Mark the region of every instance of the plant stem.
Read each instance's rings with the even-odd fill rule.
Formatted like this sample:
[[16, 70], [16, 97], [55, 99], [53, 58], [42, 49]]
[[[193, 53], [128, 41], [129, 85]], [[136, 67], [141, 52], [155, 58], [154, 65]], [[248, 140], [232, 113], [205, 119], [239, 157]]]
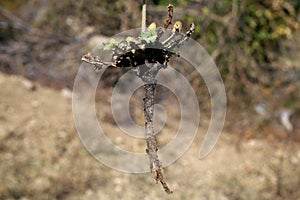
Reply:
[[143, 0], [142, 13], [142, 24], [141, 31], [144, 32], [146, 31], [146, 12], [147, 4], [146, 0]]
[[162, 171], [162, 167], [157, 154], [158, 148], [156, 137], [154, 133], [153, 125], [154, 105], [154, 101], [156, 86], [157, 81], [156, 81], [155, 77], [160, 68], [157, 64], [152, 64], [148, 63], [146, 68], [149, 69], [139, 78], [143, 79], [145, 92], [144, 105], [145, 128], [146, 141], [147, 145], [146, 153], [147, 153], [149, 157], [150, 167], [151, 172], [154, 176], [154, 178], [157, 182], [159, 181], [162, 185], [164, 189], [168, 194], [172, 193], [165, 180]]

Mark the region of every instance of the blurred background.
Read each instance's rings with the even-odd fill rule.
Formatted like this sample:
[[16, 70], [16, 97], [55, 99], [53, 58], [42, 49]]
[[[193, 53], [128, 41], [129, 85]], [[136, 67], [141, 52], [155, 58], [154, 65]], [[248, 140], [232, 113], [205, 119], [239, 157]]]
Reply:
[[[0, 199], [187, 199], [300, 199], [300, 124], [300, 2], [296, 0], [169, 0], [148, 0], [147, 21], [162, 27], [167, 16], [167, 4], [175, 5], [174, 20], [182, 20], [184, 30], [188, 30], [190, 24], [195, 21], [196, 31], [192, 37], [200, 43], [213, 58], [221, 73], [226, 89], [228, 105], [224, 132], [212, 153], [205, 160], [199, 160], [197, 156], [203, 136], [197, 137], [190, 149], [176, 162], [165, 170], [166, 177], [175, 194], [167, 195], [153, 180], [151, 174], [129, 174], [116, 171], [101, 164], [90, 156], [81, 144], [73, 122], [71, 102], [73, 82], [83, 55], [115, 34], [131, 29], [140, 27], [142, 1], [124, 0], [107, 1], [85, 0], [0, 0], [0, 7], [0, 180]], [[98, 115], [113, 142], [126, 149], [144, 153], [145, 141], [126, 137], [122, 133], [115, 125], [110, 109], [109, 99], [114, 84], [123, 72], [119, 69], [110, 69], [105, 73], [104, 86], [97, 96]], [[199, 132], [203, 132], [209, 123], [210, 113], [209, 95], [204, 81], [182, 62], [172, 60], [172, 66], [180, 66], [177, 70], [186, 75], [191, 84], [199, 93], [199, 105], [203, 115]], [[168, 125], [159, 136], [160, 145], [168, 143], [174, 136], [180, 118], [173, 108], [176, 102], [166, 95], [157, 97], [168, 112]], [[143, 124], [142, 98], [132, 99], [133, 114], [138, 124]]]

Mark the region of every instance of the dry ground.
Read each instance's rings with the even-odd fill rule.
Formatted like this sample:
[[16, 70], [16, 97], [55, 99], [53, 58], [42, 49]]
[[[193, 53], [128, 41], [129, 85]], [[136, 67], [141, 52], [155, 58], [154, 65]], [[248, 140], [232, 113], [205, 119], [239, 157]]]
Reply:
[[[234, 135], [223, 133], [214, 150], [206, 159], [200, 161], [197, 157], [202, 138], [198, 136], [187, 152], [177, 161], [165, 169], [165, 174], [174, 194], [170, 195], [165, 194], [159, 185], [154, 182], [150, 174], [132, 174], [124, 173], [108, 168], [97, 161], [85, 150], [80, 141], [73, 123], [71, 103], [71, 99], [65, 97], [58, 91], [43, 87], [35, 82], [35, 90], [29, 89], [27, 80], [13, 75], [7, 75], [0, 73], [0, 80], [0, 199], [153, 199], [295, 199], [300, 197], [299, 187], [300, 183], [299, 171], [300, 155], [300, 149], [299, 144], [288, 141], [272, 144], [265, 140], [255, 139], [240, 141], [240, 151], [235, 150], [237, 140]], [[111, 131], [113, 141], [117, 134], [123, 134], [112, 124], [107, 122], [103, 125]], [[166, 140], [168, 132], [172, 132], [170, 127], [160, 137], [160, 141]], [[138, 150], [145, 148], [144, 142], [136, 143]]]

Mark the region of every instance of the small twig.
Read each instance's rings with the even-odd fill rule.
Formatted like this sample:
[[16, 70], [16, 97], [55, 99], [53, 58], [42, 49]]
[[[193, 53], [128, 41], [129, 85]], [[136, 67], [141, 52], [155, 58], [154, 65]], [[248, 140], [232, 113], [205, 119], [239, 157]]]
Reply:
[[164, 45], [168, 47], [166, 48], [172, 50], [173, 48], [182, 46], [191, 36], [191, 35], [195, 30], [195, 26], [193, 22], [190, 26], [190, 28], [183, 37], [183, 35], [179, 35], [182, 36], [177, 38], [175, 36], [179, 34], [174, 34], [173, 38], [170, 39], [173, 39], [174, 37], [174, 40], [168, 41], [168, 43]]
[[146, 30], [146, 16], [147, 4], [146, 0], [143, 0], [142, 11], [142, 21], [141, 28], [141, 32], [145, 32]]
[[193, 22], [190, 26], [190, 28], [186, 33], [183, 39], [181, 39], [178, 43], [177, 47], [179, 47], [183, 45], [186, 41], [188, 41], [192, 34], [193, 33], [195, 32], [195, 26]]
[[94, 57], [90, 54], [92, 53], [88, 53], [82, 57], [81, 60], [82, 61], [90, 64], [94, 66], [94, 70], [96, 71], [102, 69], [102, 67], [108, 66], [109, 68], [109, 66], [116, 67], [114, 63], [110, 62], [105, 62], [101, 60], [98, 56]]
[[172, 25], [173, 14], [174, 10], [174, 6], [171, 4], [169, 4], [168, 9], [168, 16], [166, 20], [164, 25], [164, 29], [159, 29], [157, 36], [157, 42], [160, 39], [163, 34], [164, 34], [165, 30], [166, 29], [168, 28], [171, 23]]
[[162, 45], [165, 45], [169, 42], [176, 36], [176, 32], [173, 32], [166, 40], [162, 42]]
[[168, 19], [167, 17], [166, 21], [164, 25], [164, 28], [167, 29], [168, 28], [171, 23], [172, 25], [173, 14], [174, 10], [174, 6], [171, 4], [169, 4], [168, 9]]

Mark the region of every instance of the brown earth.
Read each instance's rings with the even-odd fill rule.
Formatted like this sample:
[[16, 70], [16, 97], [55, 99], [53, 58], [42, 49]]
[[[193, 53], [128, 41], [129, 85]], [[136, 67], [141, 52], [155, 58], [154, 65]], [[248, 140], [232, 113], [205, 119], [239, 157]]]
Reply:
[[[160, 185], [155, 183], [151, 174], [132, 174], [120, 172], [109, 168], [100, 163], [90, 155], [82, 145], [75, 128], [72, 115], [71, 99], [66, 97], [59, 91], [47, 88], [36, 83], [32, 83], [19, 76], [0, 74], [0, 180], [0, 199], [140, 199], [251, 199], [297, 199], [300, 195], [300, 179], [299, 175], [300, 151], [299, 144], [295, 143], [287, 138], [280, 142], [271, 143], [264, 139], [257, 139], [239, 140], [232, 134], [223, 133], [212, 153], [202, 161], [197, 158], [202, 139], [199, 135], [187, 152], [177, 161], [165, 169], [165, 175], [170, 186], [175, 192], [171, 195], [165, 194]], [[114, 142], [118, 142], [118, 138], [122, 132], [112, 123], [108, 121], [103, 124], [104, 129], [110, 130], [110, 137]], [[126, 140], [121, 144], [142, 152], [146, 148], [143, 141], [137, 142]], [[173, 129], [176, 125], [174, 120], [159, 137], [161, 143], [167, 142]], [[204, 132], [202, 126], [198, 133]]]

